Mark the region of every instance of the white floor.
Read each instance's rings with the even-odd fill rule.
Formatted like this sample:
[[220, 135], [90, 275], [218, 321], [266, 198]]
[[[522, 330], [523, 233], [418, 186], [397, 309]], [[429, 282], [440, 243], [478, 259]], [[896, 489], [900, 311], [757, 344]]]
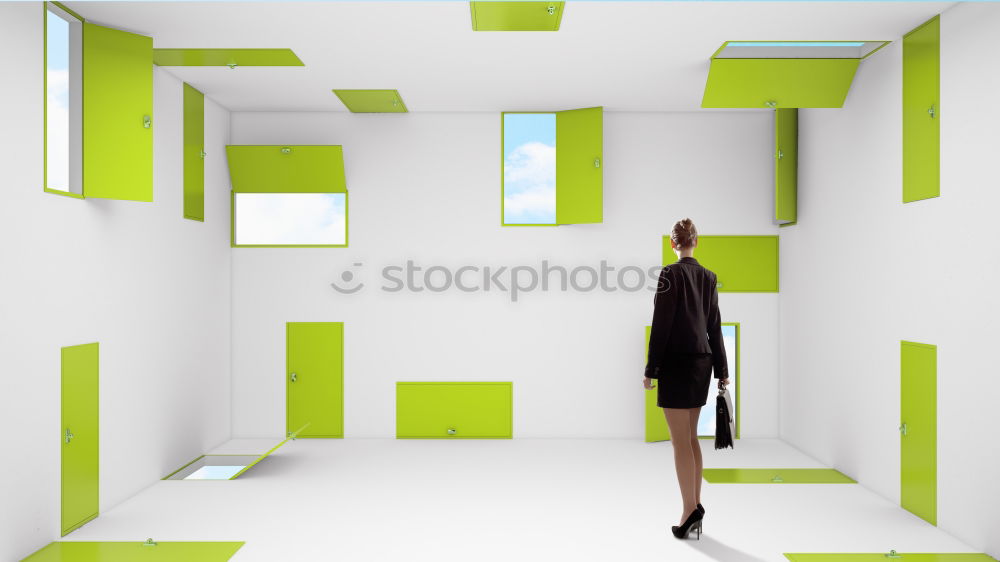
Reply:
[[[623, 440], [294, 440], [235, 481], [161, 481], [68, 536], [65, 540], [246, 540], [233, 562], [318, 561], [467, 561], [562, 560], [638, 561], [713, 560], [729, 562], [784, 561], [783, 552], [970, 552], [966, 545], [858, 485], [704, 485], [703, 502], [708, 511], [702, 540], [676, 541], [668, 530], [681, 511], [669, 443], [648, 444]], [[707, 467], [818, 467], [822, 465], [787, 445], [775, 440], [740, 440], [736, 450], [714, 451], [710, 441], [703, 442]], [[250, 452], [267, 449], [275, 440], [238, 440], [213, 452]]]

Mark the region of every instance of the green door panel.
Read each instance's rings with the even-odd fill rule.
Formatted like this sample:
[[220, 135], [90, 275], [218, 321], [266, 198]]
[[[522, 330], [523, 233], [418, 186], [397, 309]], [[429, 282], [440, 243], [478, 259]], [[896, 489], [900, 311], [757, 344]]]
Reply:
[[512, 438], [512, 382], [397, 382], [396, 411], [397, 438]]
[[886, 552], [851, 553], [843, 552], [836, 552], [831, 554], [795, 553], [786, 553], [784, 557], [793, 562], [891, 562], [895, 560], [902, 562], [997, 562], [993, 557], [975, 552], [945, 552], [931, 553], [897, 552], [896, 556], [901, 558], [893, 558], [886, 556]]
[[936, 526], [937, 456], [936, 438], [937, 432], [937, 346], [905, 341], [901, 341], [901, 420], [900, 424], [901, 444], [901, 506]]
[[[670, 440], [670, 436], [669, 427], [666, 421], [662, 408], [658, 407], [657, 402], [657, 390], [654, 385], [660, 384], [658, 380], [653, 380], [654, 388], [648, 390], [644, 389], [645, 403], [645, 442], [654, 442]], [[648, 352], [651, 326], [645, 326], [645, 341], [644, 354]]]
[[278, 192], [297, 193], [333, 193], [346, 192], [342, 147], [335, 145], [278, 145], [270, 146], [248, 145], [228, 145], [226, 149], [233, 192], [274, 193]]
[[92, 343], [61, 348], [61, 532], [63, 536], [97, 516], [99, 507], [99, 343]]
[[599, 223], [603, 221], [603, 107], [582, 109], [556, 112], [556, 224]]
[[798, 130], [798, 108], [793, 108], [775, 110], [775, 221], [780, 224], [794, 223], [797, 219], [797, 152]]
[[153, 201], [153, 130], [152, 38], [108, 28], [85, 22], [83, 26], [83, 191], [85, 197], [143, 201]]
[[728, 59], [712, 58], [702, 106], [706, 108], [842, 108], [860, 60], [855, 59]]
[[903, 38], [903, 91], [902, 95], [903, 117], [903, 203], [936, 197], [940, 194], [940, 34], [940, 16], [936, 16], [908, 34]]
[[[301, 430], [297, 436], [301, 438], [343, 438], [343, 322], [287, 322], [286, 327], [286, 433], [290, 435]], [[300, 429], [308, 424], [304, 431]]]
[[[706, 235], [698, 237], [698, 243], [694, 256], [699, 263], [717, 274], [720, 292], [778, 292], [779, 243], [777, 236], [767, 235]], [[670, 249], [670, 236], [663, 236], [663, 266], [677, 262], [676, 254]]]
[[397, 90], [366, 90], [337, 89], [332, 90], [350, 111], [356, 113], [406, 113], [407, 109]]
[[558, 31], [565, 3], [561, 1], [546, 2], [536, 1], [505, 1], [499, 0], [478, 1], [472, 0], [470, 4], [473, 31]]
[[183, 213], [185, 218], [204, 221], [204, 95], [186, 82], [183, 87], [183, 137], [184, 141], [183, 150], [184, 186]]
[[849, 484], [857, 482], [835, 469], [819, 468], [704, 468], [703, 473], [704, 480], [710, 483], [747, 484], [778, 484], [782, 483], [799, 484]]
[[53, 542], [26, 558], [22, 562], [175, 562], [183, 560], [185, 562], [227, 562], [243, 546], [243, 542], [155, 542], [155, 546], [139, 542]]
[[153, 63], [160, 66], [305, 66], [292, 50], [280, 48], [274, 49], [231, 49], [227, 48], [209, 49], [189, 48], [191, 49], [153, 49]]

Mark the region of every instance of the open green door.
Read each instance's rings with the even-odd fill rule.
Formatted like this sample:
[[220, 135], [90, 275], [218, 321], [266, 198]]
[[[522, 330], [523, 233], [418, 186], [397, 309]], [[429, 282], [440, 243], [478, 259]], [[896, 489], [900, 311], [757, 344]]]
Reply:
[[601, 223], [603, 218], [603, 107], [591, 108], [556, 112], [556, 224]]
[[83, 39], [83, 193], [85, 197], [143, 201], [153, 201], [153, 145], [152, 122], [153, 100], [152, 69], [152, 38], [84, 22]]
[[99, 421], [98, 394], [98, 342], [61, 348], [61, 415], [62, 419], [61, 446], [61, 534], [64, 536], [97, 516], [99, 509]]
[[936, 526], [937, 459], [936, 455], [937, 407], [936, 346], [913, 342], [901, 341], [901, 462], [901, 506]]
[[779, 224], [789, 224], [797, 221], [797, 166], [798, 108], [775, 109], [775, 221]]
[[940, 196], [940, 17], [936, 16], [908, 34], [903, 38], [903, 60], [902, 64], [903, 80], [902, 102], [903, 110], [903, 203]]
[[298, 434], [298, 438], [343, 438], [343, 322], [288, 322], [286, 326], [286, 350], [287, 358], [286, 387], [286, 434], [290, 435], [308, 424], [307, 428]]
[[183, 200], [183, 217], [192, 220], [204, 221], [204, 159], [206, 155], [204, 151], [204, 94], [186, 83], [183, 86], [183, 169], [184, 173]]

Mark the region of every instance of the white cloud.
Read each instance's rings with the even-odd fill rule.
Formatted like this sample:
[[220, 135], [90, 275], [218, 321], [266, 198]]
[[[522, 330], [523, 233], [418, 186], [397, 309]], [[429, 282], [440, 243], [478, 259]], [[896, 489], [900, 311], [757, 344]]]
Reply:
[[295, 194], [239, 193], [236, 199], [236, 243], [277, 245], [284, 244], [344, 244], [346, 240], [345, 194]]
[[505, 223], [555, 223], [555, 147], [538, 142], [529, 142], [517, 147], [507, 155], [504, 165], [504, 209]]
[[47, 75], [47, 111], [46, 115], [47, 175], [47, 188], [69, 191], [69, 121], [68, 92], [69, 78], [67, 70], [48, 70]]

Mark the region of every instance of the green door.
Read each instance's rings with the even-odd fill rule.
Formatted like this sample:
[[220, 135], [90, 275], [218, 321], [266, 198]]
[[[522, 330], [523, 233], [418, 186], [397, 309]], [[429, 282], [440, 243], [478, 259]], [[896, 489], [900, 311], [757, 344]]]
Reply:
[[183, 200], [183, 216], [188, 219], [204, 221], [204, 95], [199, 91], [186, 83], [183, 86], [183, 169], [184, 173]]
[[84, 22], [83, 36], [83, 189], [85, 197], [143, 201], [153, 201], [153, 149], [152, 118], [153, 102], [152, 69], [152, 38]]
[[936, 400], [937, 376], [936, 346], [902, 340], [901, 345], [901, 506], [936, 526], [936, 489], [937, 461], [936, 457], [937, 405]]
[[61, 521], [61, 534], [64, 536], [97, 516], [99, 509], [99, 420], [98, 397], [98, 343], [65, 347], [61, 349]]
[[907, 34], [903, 40], [903, 90], [902, 95], [903, 117], [903, 203], [940, 196], [940, 106], [939, 91], [940, 74], [939, 51], [940, 26], [939, 15]]
[[242, 546], [244, 542], [159, 542], [154, 540], [152, 544], [139, 542], [77, 542], [52, 542], [21, 562], [220, 562], [228, 561]]
[[843, 58], [827, 59], [811, 59], [781, 58], [765, 59], [733, 58], [712, 58], [702, 104], [703, 108], [841, 108], [844, 103], [860, 60]]
[[798, 129], [798, 108], [776, 109], [775, 115], [775, 221], [780, 224], [794, 223], [797, 219], [797, 151]]
[[[778, 292], [779, 241], [777, 236], [769, 235], [706, 235], [698, 237], [698, 245], [693, 255], [701, 265], [716, 273], [719, 292]], [[670, 236], [663, 236], [663, 266], [677, 262], [676, 254], [670, 249]]]
[[556, 112], [556, 224], [601, 223], [603, 218], [603, 107]]
[[396, 411], [397, 438], [512, 438], [512, 382], [397, 382]]
[[310, 424], [298, 437], [330, 438], [343, 438], [343, 322], [289, 322], [286, 326], [286, 433], [295, 432], [304, 425]]

